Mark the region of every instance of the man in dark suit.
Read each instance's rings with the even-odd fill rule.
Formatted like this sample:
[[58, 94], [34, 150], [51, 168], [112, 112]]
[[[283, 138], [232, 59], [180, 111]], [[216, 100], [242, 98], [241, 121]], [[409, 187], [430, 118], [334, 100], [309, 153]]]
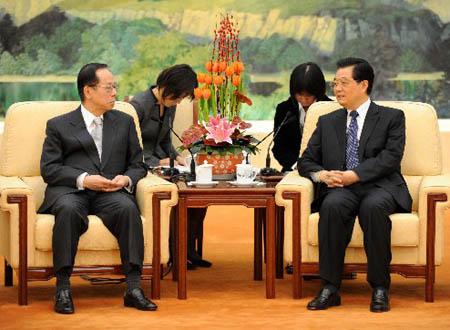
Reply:
[[123, 269], [126, 276], [127, 288], [124, 297], [124, 305], [142, 310], [156, 310], [157, 306], [146, 298], [140, 284], [144, 249], [142, 220], [133, 192], [137, 182], [147, 174], [133, 118], [123, 112], [112, 110], [115, 102], [116, 86], [113, 76], [105, 64], [92, 63], [83, 66], [78, 75], [77, 85], [82, 104], [76, 110], [54, 118], [48, 121], [41, 159], [41, 171], [44, 181], [48, 184], [44, 201], [38, 213], [51, 213], [56, 216], [53, 231], [53, 258], [55, 275], [57, 279], [54, 308], [57, 313], [70, 314], [74, 312], [70, 283], [70, 276], [72, 272], [80, 236], [88, 229], [88, 214], [97, 215], [118, 241]]
[[405, 118], [402, 111], [377, 105], [370, 100], [369, 95], [372, 89], [374, 78], [373, 69], [366, 60], [354, 58], [338, 60], [336, 76], [334, 82], [334, 93], [337, 100], [344, 108], [321, 116], [305, 151], [299, 160], [298, 168], [301, 175], [320, 183], [317, 198], [311, 207], [319, 209], [319, 272], [323, 282], [323, 287], [316, 298], [306, 306], [311, 310], [319, 310], [340, 304], [339, 291], [346, 247], [350, 241], [356, 215], [364, 234], [364, 245], [368, 263], [367, 279], [373, 290], [370, 308], [371, 312], [384, 312], [390, 309], [388, 293], [390, 284], [391, 238], [391, 222], [389, 215], [396, 212], [410, 212], [412, 201], [400, 169], [405, 143]]

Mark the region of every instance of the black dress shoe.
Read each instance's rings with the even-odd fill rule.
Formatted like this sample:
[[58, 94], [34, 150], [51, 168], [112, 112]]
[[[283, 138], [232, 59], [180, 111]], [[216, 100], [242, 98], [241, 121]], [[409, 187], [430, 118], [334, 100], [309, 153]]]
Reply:
[[73, 304], [71, 290], [69, 289], [58, 289], [55, 294], [54, 301], [54, 308], [55, 312], [63, 314], [73, 314], [74, 312], [74, 306]]
[[339, 306], [341, 303], [341, 299], [338, 293], [336, 292], [333, 293], [332, 291], [326, 288], [323, 288], [319, 293], [312, 301], [308, 303], [307, 308], [310, 310], [323, 310], [329, 308], [327, 307], [335, 306]]
[[130, 291], [126, 290], [125, 294], [124, 295], [124, 306], [127, 307], [133, 307], [143, 311], [154, 311], [157, 309], [157, 305], [145, 297], [143, 290], [140, 288], [135, 288]]
[[187, 262], [187, 270], [195, 270], [197, 267], [193, 262], [188, 259]]
[[390, 310], [389, 298], [388, 294], [388, 290], [384, 288], [375, 288], [372, 295], [372, 298], [370, 306], [370, 311], [379, 313], [382, 312], [386, 312]]
[[188, 251], [188, 257], [187, 255], [188, 263], [191, 262], [194, 266], [208, 268], [212, 266], [212, 263], [206, 260], [202, 259], [200, 255], [197, 252], [193, 251]]
[[212, 266], [212, 263], [206, 260], [202, 259], [194, 259], [189, 261], [193, 263], [192, 264], [198, 267], [208, 268]]
[[[303, 280], [308, 281], [318, 279], [320, 279], [320, 276], [318, 275], [302, 275]], [[287, 275], [288, 274], [293, 274], [293, 265], [289, 264], [285, 267]]]

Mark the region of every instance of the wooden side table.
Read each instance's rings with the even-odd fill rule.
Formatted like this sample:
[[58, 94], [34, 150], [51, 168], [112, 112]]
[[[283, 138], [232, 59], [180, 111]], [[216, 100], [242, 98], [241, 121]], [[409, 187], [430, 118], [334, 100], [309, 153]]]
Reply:
[[[275, 188], [266, 186], [243, 188], [231, 186], [226, 182], [219, 182], [219, 185], [209, 188], [198, 188], [188, 187], [183, 183], [179, 183], [178, 200], [178, 215], [176, 240], [176, 251], [175, 255], [177, 266], [174, 274], [178, 280], [178, 299], [187, 299], [186, 267], [187, 263], [187, 208], [200, 208], [207, 207], [211, 205], [243, 205], [247, 207], [255, 208], [255, 216], [261, 216], [260, 210], [265, 210], [266, 236], [266, 298], [271, 299], [275, 298]], [[255, 264], [255, 276], [262, 267]]]

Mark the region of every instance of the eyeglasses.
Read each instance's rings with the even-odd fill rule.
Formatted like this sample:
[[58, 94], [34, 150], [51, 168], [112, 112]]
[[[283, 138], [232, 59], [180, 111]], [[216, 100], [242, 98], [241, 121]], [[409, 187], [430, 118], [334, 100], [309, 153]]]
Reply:
[[99, 87], [105, 89], [107, 93], [111, 94], [113, 90], [113, 89], [117, 92], [119, 87], [118, 84], [113, 84], [109, 85], [98, 85], [90, 86], [94, 88]]
[[331, 84], [332, 88], [335, 88], [341, 86], [344, 88], [347, 87], [354, 81], [357, 83], [359, 83], [359, 81], [352, 79], [343, 79], [339, 80], [335, 79]]

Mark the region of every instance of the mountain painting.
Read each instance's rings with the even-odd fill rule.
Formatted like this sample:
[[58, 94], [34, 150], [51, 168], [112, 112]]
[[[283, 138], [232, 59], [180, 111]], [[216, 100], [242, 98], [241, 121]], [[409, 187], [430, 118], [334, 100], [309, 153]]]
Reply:
[[180, 63], [190, 64], [196, 71], [204, 71], [204, 64], [210, 57], [215, 26], [223, 14], [230, 13], [239, 25], [241, 59], [245, 64], [246, 94], [253, 100], [253, 106], [244, 108], [243, 112], [246, 120], [273, 120], [276, 104], [289, 96], [289, 76], [294, 67], [303, 62], [312, 61], [320, 65], [326, 75], [328, 95], [333, 96], [331, 85], [336, 68], [336, 60], [351, 56], [366, 58], [375, 69], [376, 77], [372, 99], [377, 100], [408, 100], [430, 103], [435, 107], [440, 118], [450, 118], [450, 2], [446, 0], [313, 0], [286, 1], [264, 0], [183, 0], [111, 0], [107, 1], [89, 0], [0, 0], [0, 117], [4, 117], [9, 106], [14, 102], [30, 100], [78, 100], [75, 83], [77, 73], [83, 64], [91, 62], [106, 62], [119, 81], [118, 99], [123, 100], [147, 88], [154, 83], [159, 72], [166, 67]]

